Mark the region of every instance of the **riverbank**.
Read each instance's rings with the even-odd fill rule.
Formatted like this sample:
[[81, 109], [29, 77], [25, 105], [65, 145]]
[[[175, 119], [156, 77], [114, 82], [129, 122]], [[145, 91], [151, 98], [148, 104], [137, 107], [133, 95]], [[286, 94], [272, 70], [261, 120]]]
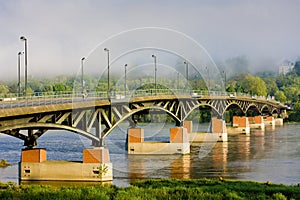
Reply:
[[0, 184], [0, 199], [74, 199], [115, 199], [119, 200], [132, 199], [215, 199], [300, 199], [300, 186], [298, 185], [292, 186], [273, 184], [269, 182], [263, 183], [248, 181], [217, 180], [207, 179], [189, 179], [185, 180], [173, 179], [150, 179], [148, 180], [135, 181], [128, 187], [123, 188], [114, 186], [102, 186], [98, 185], [90, 186], [60, 186], [62, 187], [39, 185], [24, 185], [18, 186], [14, 184]]

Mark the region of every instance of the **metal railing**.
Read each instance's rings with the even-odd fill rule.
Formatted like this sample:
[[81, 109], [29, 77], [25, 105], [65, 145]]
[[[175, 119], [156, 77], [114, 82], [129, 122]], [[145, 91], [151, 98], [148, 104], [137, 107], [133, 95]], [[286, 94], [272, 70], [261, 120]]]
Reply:
[[[18, 96], [18, 94], [8, 94], [1, 98], [0, 99], [0, 109], [25, 107], [58, 104], [70, 103], [86, 101], [103, 100], [107, 100], [108, 98], [107, 92], [90, 91], [87, 93], [82, 94], [77, 92], [68, 91], [66, 92], [53, 92], [49, 93], [39, 92], [33, 94], [26, 97], [24, 96]], [[134, 97], [152, 96], [171, 95], [186, 95], [192, 98], [200, 98], [206, 96], [210, 96], [236, 98], [241, 98], [241, 97], [254, 99], [261, 100], [268, 100], [277, 102], [271, 98], [260, 96], [255, 96], [243, 93], [239, 93], [231, 92], [231, 93], [219, 91], [186, 90], [168, 89], [149, 89], [147, 90], [140, 90], [126, 91], [126, 97], [125, 95], [125, 91], [111, 91], [110, 96], [111, 100], [117, 100], [128, 99]]]

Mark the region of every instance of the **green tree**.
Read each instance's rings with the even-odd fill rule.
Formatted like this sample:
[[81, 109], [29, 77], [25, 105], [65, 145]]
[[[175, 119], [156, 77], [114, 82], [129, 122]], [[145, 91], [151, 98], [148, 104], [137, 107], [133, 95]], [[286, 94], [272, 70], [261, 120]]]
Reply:
[[300, 61], [298, 61], [295, 63], [294, 70], [298, 77], [299, 75], [300, 77]]
[[276, 100], [278, 100], [280, 102], [284, 103], [288, 100], [287, 99], [283, 91], [277, 90], [279, 91], [276, 91], [274, 95]]
[[253, 95], [263, 96], [267, 96], [267, 89], [266, 84], [261, 78], [257, 76], [254, 76], [247, 74], [241, 82], [240, 85], [243, 92], [252, 94]]
[[276, 95], [275, 94], [278, 90], [278, 89], [275, 78], [268, 77], [263, 79], [265, 81], [267, 89], [267, 93], [272, 96]]
[[291, 85], [293, 86], [283, 86], [282, 89], [287, 99], [287, 101], [292, 102], [297, 102], [299, 99], [299, 95], [300, 93], [299, 88], [295, 87], [297, 86]]
[[9, 87], [8, 86], [4, 84], [0, 84], [0, 96], [3, 97], [9, 92]]

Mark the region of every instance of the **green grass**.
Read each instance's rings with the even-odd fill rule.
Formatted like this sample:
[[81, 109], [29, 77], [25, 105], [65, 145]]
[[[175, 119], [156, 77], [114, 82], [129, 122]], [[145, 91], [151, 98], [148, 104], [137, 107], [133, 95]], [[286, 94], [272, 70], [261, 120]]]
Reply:
[[16, 185], [10, 183], [6, 184], [0, 184], [0, 199], [83, 199], [126, 200], [155, 199], [159, 200], [170, 199], [211, 199], [215, 200], [222, 199], [275, 199], [281, 200], [286, 199], [300, 199], [300, 188], [298, 185], [294, 186], [290, 186], [265, 183], [260, 183], [248, 181], [235, 181], [227, 180], [223, 181], [207, 179], [190, 179], [186, 180], [170, 179], [150, 179], [148, 180], [136, 181], [126, 188], [119, 188], [115, 186], [102, 186], [98, 185], [90, 186], [65, 186], [59, 187], [49, 186], [27, 185], [16, 186]]

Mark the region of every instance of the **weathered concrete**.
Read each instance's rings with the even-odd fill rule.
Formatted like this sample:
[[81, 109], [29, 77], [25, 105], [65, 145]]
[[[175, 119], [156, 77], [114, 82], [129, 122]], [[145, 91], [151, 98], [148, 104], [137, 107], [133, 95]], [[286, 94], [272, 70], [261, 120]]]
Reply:
[[190, 145], [188, 139], [187, 131], [186, 128], [180, 127], [176, 127], [174, 128], [170, 128], [170, 142], [144, 142], [144, 130], [141, 128], [129, 128], [128, 131], [128, 137], [127, 142], [128, 154], [186, 154], [190, 153]]
[[109, 160], [109, 153], [107, 149], [101, 148], [95, 149], [85, 149], [83, 152], [83, 162], [59, 161], [52, 160], [47, 162], [46, 157], [46, 149], [36, 149], [22, 150], [21, 162], [19, 164], [19, 177], [21, 181], [81, 181], [86, 182], [90, 181], [95, 182], [112, 181], [113, 177], [112, 170], [112, 164]]
[[250, 128], [250, 130], [255, 129], [264, 130], [265, 128], [264, 119], [263, 121], [263, 116], [256, 116], [254, 117], [248, 117], [249, 124]]
[[211, 121], [210, 130], [210, 132], [209, 133], [201, 132], [193, 132], [189, 133], [189, 141], [192, 142], [224, 142], [228, 141], [227, 131], [226, 124], [224, 120], [213, 117]]
[[275, 120], [273, 116], [269, 116], [265, 118], [264, 121], [265, 126], [266, 126], [270, 127], [275, 128]]
[[229, 135], [234, 135], [241, 134], [250, 135], [250, 128], [248, 118], [246, 117], [233, 116], [233, 120], [232, 127], [231, 126], [227, 127], [227, 131]]
[[198, 132], [194, 132], [189, 134], [189, 138], [190, 142], [196, 142], [194, 143], [203, 142], [224, 142], [228, 141], [228, 138], [227, 133], [216, 133]]
[[275, 121], [275, 126], [283, 126], [283, 119], [281, 118], [276, 118]]
[[192, 133], [193, 131], [193, 122], [188, 120], [185, 120], [183, 123], [183, 127], [187, 129], [187, 133]]

